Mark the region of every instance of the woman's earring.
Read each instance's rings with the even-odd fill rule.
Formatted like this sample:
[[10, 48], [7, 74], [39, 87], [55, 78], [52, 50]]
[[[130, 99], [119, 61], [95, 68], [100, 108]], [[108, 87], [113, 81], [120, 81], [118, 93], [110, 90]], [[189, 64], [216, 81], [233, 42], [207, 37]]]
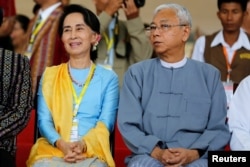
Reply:
[[100, 39], [101, 41], [101, 35], [98, 34], [97, 37], [97, 42], [93, 45], [92, 50], [93, 51], [97, 50], [97, 44], [98, 46]]
[[93, 45], [92, 50], [93, 51], [97, 50], [97, 48], [98, 42], [97, 42]]

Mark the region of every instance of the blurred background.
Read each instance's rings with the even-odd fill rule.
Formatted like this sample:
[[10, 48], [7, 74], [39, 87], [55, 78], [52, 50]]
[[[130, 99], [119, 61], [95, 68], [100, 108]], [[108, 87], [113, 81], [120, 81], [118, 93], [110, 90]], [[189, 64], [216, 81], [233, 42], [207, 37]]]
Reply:
[[[192, 18], [193, 23], [192, 30], [190, 37], [186, 46], [186, 56], [190, 58], [195, 40], [201, 35], [210, 34], [220, 29], [221, 25], [217, 17], [217, 0], [160, 0], [146, 0], [145, 4], [140, 10], [140, 15], [143, 21], [148, 24], [151, 22], [154, 9], [159, 5], [165, 3], [170, 3], [174, 2], [184, 6], [190, 11]], [[0, 0], [10, 5], [11, 1], [15, 2], [16, 14], [23, 14], [31, 18], [35, 15], [32, 12], [34, 4], [35, 4], [34, 0], [7, 0]], [[71, 4], [75, 3], [76, 4], [80, 4], [87, 7], [95, 13], [94, 9], [94, 5], [92, 0], [62, 0]], [[125, 19], [124, 13], [120, 9], [119, 14], [120, 19]]]
[[[217, 0], [163, 0], [146, 0], [146, 4], [142, 9], [141, 7], [141, 12], [140, 14], [142, 18], [145, 23], [150, 23], [152, 18], [152, 13], [156, 6], [163, 3], [170, 3], [172, 2], [177, 3], [186, 7], [190, 12], [192, 16], [193, 20], [193, 31], [199, 31], [202, 33], [211, 33], [219, 29], [221, 25], [220, 24], [218, 20], [216, 15], [217, 9]], [[16, 9], [17, 13], [20, 13], [25, 14], [31, 17], [33, 16], [32, 12], [32, 8], [34, 4], [34, 0], [15, 0], [16, 2]], [[88, 7], [92, 10], [94, 10], [94, 8], [92, 0], [70, 0], [70, 3], [75, 3], [84, 5], [84, 6]], [[119, 13], [121, 18], [125, 18], [122, 11]]]

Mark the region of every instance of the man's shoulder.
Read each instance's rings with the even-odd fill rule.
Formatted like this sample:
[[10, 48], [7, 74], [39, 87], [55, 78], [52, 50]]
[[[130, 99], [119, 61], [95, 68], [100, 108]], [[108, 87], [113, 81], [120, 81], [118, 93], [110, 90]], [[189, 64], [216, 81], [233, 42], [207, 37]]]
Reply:
[[152, 70], [157, 66], [157, 60], [159, 59], [155, 58], [151, 58], [153, 59], [149, 59], [143, 60], [139, 62], [133, 64], [129, 66], [128, 70], [126, 71], [129, 71], [133, 73], [138, 73], [142, 74], [143, 73], [147, 73]]
[[217, 31], [210, 34], [206, 35], [205, 34], [205, 39], [208, 40], [213, 40], [215, 37], [220, 31]]
[[140, 61], [131, 65], [130, 67], [133, 68], [149, 67], [156, 63], [158, 58], [150, 58], [152, 59], [148, 59]]
[[243, 31], [243, 32], [247, 37], [250, 42], [250, 34], [246, 33], [248, 32]]
[[210, 64], [205, 62], [201, 62], [197, 60], [192, 59], [188, 59], [189, 64], [191, 64], [191, 67], [198, 68], [208, 72], [215, 71], [213, 72], [217, 71], [218, 73], [218, 69], [214, 67], [214, 66]]
[[57, 6], [52, 12], [49, 17], [49, 18], [56, 19], [54, 18], [59, 19], [60, 19], [59, 15], [60, 17], [63, 13], [64, 9], [62, 5], [59, 6]]

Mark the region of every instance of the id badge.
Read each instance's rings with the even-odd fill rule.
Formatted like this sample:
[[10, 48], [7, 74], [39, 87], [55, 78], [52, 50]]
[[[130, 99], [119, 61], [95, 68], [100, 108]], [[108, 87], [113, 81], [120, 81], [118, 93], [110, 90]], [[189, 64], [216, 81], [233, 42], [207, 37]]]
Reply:
[[71, 138], [70, 136], [70, 141], [73, 142], [78, 141], [78, 121], [75, 117], [72, 122], [71, 135], [70, 133]]
[[231, 81], [227, 82], [222, 82], [223, 84], [226, 95], [227, 101], [227, 106], [229, 109], [230, 102], [232, 98], [233, 94], [234, 83]]

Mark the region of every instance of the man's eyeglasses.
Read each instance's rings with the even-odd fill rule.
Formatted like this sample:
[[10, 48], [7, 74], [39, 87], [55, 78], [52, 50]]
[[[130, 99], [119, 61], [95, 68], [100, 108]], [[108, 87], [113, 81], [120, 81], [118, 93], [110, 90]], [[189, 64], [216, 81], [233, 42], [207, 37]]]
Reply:
[[157, 28], [160, 32], [162, 32], [167, 31], [173, 27], [182, 26], [188, 26], [185, 24], [172, 25], [166, 24], [161, 24], [159, 27], [155, 25], [151, 25], [146, 28], [146, 32], [151, 34], [152, 33], [156, 31]]

